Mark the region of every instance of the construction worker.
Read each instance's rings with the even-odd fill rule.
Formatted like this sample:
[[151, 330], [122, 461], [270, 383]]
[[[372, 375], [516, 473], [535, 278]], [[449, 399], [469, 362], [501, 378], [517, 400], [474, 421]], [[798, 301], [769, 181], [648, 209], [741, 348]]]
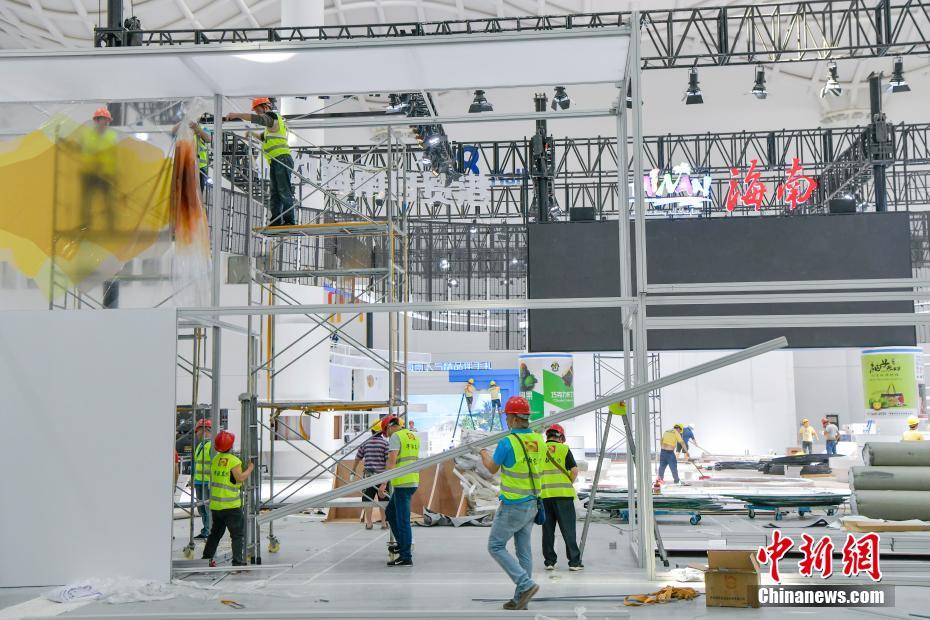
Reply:
[[268, 160], [271, 191], [270, 204], [271, 215], [270, 226], [287, 226], [295, 224], [294, 196], [291, 181], [291, 173], [294, 168], [294, 163], [288, 144], [288, 135], [285, 119], [273, 109], [270, 99], [266, 97], [259, 97], [252, 100], [251, 106], [253, 113], [229, 113], [224, 120], [240, 120], [262, 125], [267, 128], [260, 134], [265, 158]]
[[[527, 400], [519, 395], [509, 398], [504, 408], [510, 433], [498, 443], [492, 457], [485, 448], [479, 452], [485, 468], [492, 474], [501, 471], [500, 493], [499, 497], [501, 502], [494, 519], [488, 541], [488, 552], [516, 585], [512, 599], [504, 603], [503, 608], [509, 610], [525, 610], [529, 601], [538, 592], [539, 586], [532, 580], [532, 551], [531, 544], [532, 530], [538, 510], [538, 500], [542, 478], [545, 440], [543, 436], [529, 428], [530, 408]], [[506, 546], [512, 537], [517, 557], [509, 553]]]
[[683, 424], [675, 424], [672, 429], [665, 431], [662, 436], [660, 446], [660, 458], [657, 478], [655, 482], [657, 486], [665, 483], [664, 480], [664, 475], [666, 468], [670, 468], [675, 485], [680, 483], [677, 467], [676, 448], [681, 445], [682, 452], [686, 458], [690, 459], [687, 447], [681, 434], [683, 430]]
[[114, 230], [115, 214], [115, 186], [117, 174], [117, 144], [119, 137], [116, 131], [111, 128], [112, 116], [106, 106], [97, 109], [93, 115], [91, 128], [83, 128], [79, 135], [81, 171], [81, 227], [88, 230], [93, 224], [92, 210], [94, 201], [98, 196], [103, 200], [105, 218], [110, 230]]
[[199, 177], [201, 196], [205, 193], [207, 182], [209, 175], [209, 159], [210, 155], [208, 145], [212, 144], [212, 132], [205, 125], [208, 119], [207, 113], [200, 117], [199, 122], [191, 121], [189, 125], [197, 139], [197, 146]]
[[[389, 444], [382, 431], [382, 423], [379, 419], [371, 426], [371, 436], [362, 443], [357, 450], [351, 473], [350, 480], [354, 479], [359, 465], [364, 462], [363, 477], [369, 477], [384, 471], [387, 463]], [[383, 499], [384, 495], [379, 491], [378, 487], [372, 486], [362, 492], [363, 501], [372, 502]], [[368, 531], [373, 529], [372, 515], [373, 508], [363, 508], [365, 527]], [[385, 510], [381, 510], [381, 529], [387, 529], [388, 525]]]
[[474, 397], [475, 393], [475, 381], [473, 378], [469, 378], [465, 386], [463, 391], [464, 397], [469, 415], [472, 415]]
[[211, 445], [212, 421], [208, 419], [201, 419], [196, 422], [194, 431], [196, 446], [193, 452], [192, 467], [192, 485], [198, 505], [198, 509], [202, 522], [202, 530], [195, 538], [200, 539], [206, 539], [210, 531], [210, 513], [207, 506], [211, 481]]
[[[706, 453], [709, 452], [697, 443], [694, 432], [695, 425], [692, 423], [687, 424], [681, 433], [684, 444], [685, 450], [689, 449], [691, 442], [702, 451]], [[676, 452], [680, 453], [682, 451], [682, 447], [680, 445], [676, 447]]]
[[[387, 566], [412, 566], [412, 551], [411, 502], [419, 483], [419, 473], [415, 472], [391, 479], [392, 492], [386, 509], [388, 521], [397, 545], [391, 549], [399, 556], [394, 560], [388, 562]], [[382, 428], [389, 440], [386, 470], [407, 466], [417, 461], [419, 457], [420, 440], [414, 432], [403, 428], [398, 416], [390, 415], [382, 421]], [[380, 495], [386, 495], [386, 483], [380, 486]]]
[[823, 435], [825, 442], [825, 448], [828, 455], [837, 455], [837, 445], [839, 438], [839, 430], [836, 424], [830, 421], [827, 417], [822, 418], [823, 431]]
[[910, 416], [907, 420], [908, 430], [905, 431], [902, 436], [902, 441], [920, 441], [924, 440], [923, 434], [917, 430], [919, 423], [919, 419], [915, 416]]
[[491, 380], [489, 384], [489, 393], [491, 400], [492, 413], [496, 416], [499, 416], [501, 409], [501, 391], [495, 380]]
[[799, 436], [801, 440], [803, 451], [807, 454], [812, 454], [813, 448], [813, 443], [818, 437], [816, 430], [813, 426], [811, 426], [808, 419], [804, 418], [801, 422], [801, 426], [799, 430]]
[[553, 424], [546, 431], [546, 451], [541, 479], [541, 493], [546, 513], [546, 519], [543, 525], [543, 534], [542, 541], [545, 570], [554, 570], [557, 560], [557, 555], [554, 548], [556, 523], [558, 524], [565, 546], [570, 572], [583, 570], [580, 551], [576, 542], [576, 521], [575, 504], [576, 494], [573, 484], [577, 477], [578, 467], [566, 441], [564, 429], [561, 425]]
[[250, 463], [243, 471], [241, 459], [230, 452], [235, 440], [235, 435], [227, 431], [220, 431], [212, 444], [216, 452], [211, 463], [211, 487], [210, 491], [211, 529], [201, 558], [210, 560], [209, 566], [214, 567], [217, 565], [213, 559], [218, 545], [224, 533], [228, 528], [232, 542], [233, 566], [245, 566], [244, 531], [244, 517], [241, 507], [241, 497], [240, 492], [242, 483], [248, 479], [254, 468], [254, 463]]

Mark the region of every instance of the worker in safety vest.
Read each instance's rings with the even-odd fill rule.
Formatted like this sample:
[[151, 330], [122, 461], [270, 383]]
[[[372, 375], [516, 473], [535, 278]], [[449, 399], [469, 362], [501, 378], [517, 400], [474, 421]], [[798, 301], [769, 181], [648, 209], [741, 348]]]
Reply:
[[[501, 471], [500, 496], [501, 504], [496, 513], [488, 540], [488, 552], [516, 585], [513, 598], [503, 604], [503, 608], [509, 610], [526, 609], [529, 601], [538, 592], [539, 586], [532, 580], [532, 551], [531, 544], [532, 530], [539, 508], [538, 504], [545, 451], [543, 436], [529, 428], [530, 408], [527, 400], [519, 395], [509, 398], [504, 408], [510, 433], [498, 443], [493, 456], [485, 448], [480, 451], [482, 462], [491, 474]], [[513, 538], [516, 558], [507, 551], [507, 543]]]
[[[398, 556], [395, 560], [387, 562], [387, 566], [412, 566], [412, 549], [411, 502], [419, 483], [419, 472], [395, 477], [390, 481], [392, 490], [386, 510], [388, 522], [397, 544], [390, 550]], [[416, 462], [419, 458], [420, 440], [415, 433], [402, 427], [400, 419], [396, 416], [391, 415], [382, 420], [382, 430], [389, 440], [386, 470], [404, 467]], [[386, 493], [386, 483], [381, 485], [380, 490], [381, 495]]]
[[192, 485], [198, 506], [198, 512], [201, 516], [202, 526], [201, 532], [194, 538], [206, 539], [210, 531], [210, 512], [207, 505], [210, 496], [211, 472], [212, 463], [211, 448], [212, 420], [207, 419], [201, 419], [196, 422], [194, 431], [196, 444], [193, 452], [192, 467]]
[[685, 458], [690, 458], [687, 447], [682, 437], [683, 425], [679, 424], [675, 424], [672, 429], [665, 431], [662, 436], [660, 446], [661, 447], [658, 474], [655, 484], [658, 485], [664, 484], [664, 474], [667, 466], [671, 471], [675, 485], [680, 483], [677, 467], [677, 460], [675, 452], [677, 446], [681, 446]]
[[202, 196], [204, 194], [209, 176], [210, 150], [208, 145], [212, 144], [212, 132], [205, 125], [208, 119], [208, 115], [204, 114], [200, 117], [199, 122], [192, 121], [188, 124], [196, 137], [197, 141], [197, 147], [199, 178], [200, 189]]
[[94, 111], [91, 127], [83, 127], [79, 134], [81, 195], [81, 227], [88, 230], [94, 224], [93, 209], [95, 200], [98, 196], [103, 200], [104, 218], [110, 230], [114, 230], [117, 169], [117, 145], [119, 137], [116, 131], [111, 128], [112, 115], [105, 106]]
[[501, 390], [494, 380], [491, 380], [489, 386], [489, 393], [491, 400], [492, 413], [495, 415], [499, 415], [501, 411]]
[[918, 430], [919, 420], [916, 416], [910, 416], [907, 420], [908, 430], [905, 431], [902, 436], [902, 441], [920, 441], [924, 440], [923, 434]]
[[546, 519], [543, 525], [543, 555], [546, 570], [554, 570], [557, 562], [557, 555], [555, 549], [555, 529], [558, 524], [565, 546], [570, 572], [583, 570], [579, 548], [576, 542], [576, 520], [575, 505], [576, 493], [573, 485], [578, 473], [578, 467], [566, 441], [564, 429], [561, 425], [553, 424], [546, 431], [546, 451], [541, 479], [541, 495], [546, 513]]
[[472, 413], [474, 397], [475, 393], [475, 381], [473, 378], [469, 378], [463, 390], [464, 397], [467, 407], [468, 413], [471, 414]]
[[252, 100], [252, 113], [229, 113], [224, 120], [242, 120], [262, 125], [267, 128], [261, 134], [262, 146], [265, 158], [269, 161], [271, 226], [287, 226], [295, 224], [294, 196], [291, 181], [291, 173], [295, 167], [288, 143], [288, 134], [285, 120], [281, 114], [274, 111], [270, 99], [266, 97], [259, 97]]
[[212, 525], [203, 553], [203, 559], [209, 559], [211, 568], [217, 565], [212, 558], [224, 533], [228, 528], [232, 541], [233, 566], [245, 566], [244, 531], [244, 517], [241, 507], [241, 487], [243, 482], [248, 479], [254, 468], [254, 463], [250, 463], [243, 471], [241, 460], [231, 452], [236, 436], [228, 431], [220, 431], [212, 444], [216, 452], [211, 463], [211, 474], [210, 505]]

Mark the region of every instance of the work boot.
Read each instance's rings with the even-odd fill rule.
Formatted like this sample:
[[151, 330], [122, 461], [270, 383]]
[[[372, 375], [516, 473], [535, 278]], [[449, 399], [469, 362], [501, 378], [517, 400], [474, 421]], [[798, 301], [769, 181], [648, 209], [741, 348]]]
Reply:
[[521, 592], [516, 602], [517, 606], [516, 609], [521, 610], [527, 609], [528, 603], [533, 596], [537, 593], [539, 589], [538, 585], [535, 584], [523, 592]]
[[402, 559], [398, 558], [398, 559], [391, 561], [387, 562], [387, 566], [412, 566], [413, 564], [412, 559]]
[[508, 600], [501, 606], [505, 610], [516, 610], [518, 609], [517, 604], [514, 600]]

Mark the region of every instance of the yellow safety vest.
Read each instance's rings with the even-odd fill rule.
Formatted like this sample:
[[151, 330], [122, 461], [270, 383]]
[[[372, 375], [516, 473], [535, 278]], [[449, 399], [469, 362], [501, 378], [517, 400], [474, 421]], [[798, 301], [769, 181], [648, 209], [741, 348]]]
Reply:
[[902, 437], [902, 441], [920, 441], [924, 440], [923, 434], [919, 431], [909, 429], [903, 433]]
[[[538, 433], [511, 434], [507, 436], [515, 455], [515, 463], [513, 467], [501, 466], [500, 496], [506, 500], [515, 501], [538, 495], [543, 467], [545, 438]], [[534, 494], [534, 485], [530, 475], [531, 470], [535, 481], [536, 492]], [[524, 447], [526, 452], [524, 457]]]
[[241, 466], [242, 462], [239, 458], [230, 453], [218, 453], [213, 457], [211, 471], [211, 487], [210, 510], [221, 510], [237, 508], [241, 507], [240, 482], [234, 482], [230, 472], [237, 466]]
[[212, 460], [210, 459], [211, 445], [211, 441], [205, 440], [200, 443], [195, 450], [193, 462], [193, 478], [195, 482], [203, 483], [211, 481]]
[[264, 130], [263, 135], [263, 149], [265, 157], [270, 161], [275, 158], [291, 154], [288, 144], [288, 136], [285, 121], [280, 114], [274, 113], [278, 123], [278, 132], [273, 132], [269, 129]]
[[489, 390], [490, 395], [493, 400], [499, 400], [500, 398], [500, 392], [501, 392], [500, 388], [496, 386], [491, 386]]
[[575, 498], [575, 490], [571, 480], [564, 472], [569, 470], [565, 467], [565, 460], [570, 448], [565, 444], [554, 441], [547, 441], [546, 446], [547, 452], [542, 463], [543, 469], [541, 479], [541, 491], [540, 495], [543, 499], [560, 497]]
[[[401, 467], [409, 465], [417, 461], [419, 457], [420, 441], [417, 434], [407, 429], [401, 429], [394, 434], [399, 437], [401, 446], [395, 463], [395, 467]], [[419, 473], [415, 472], [392, 479], [391, 484], [395, 487], [416, 487], [419, 483]]]
[[[196, 136], [198, 147], [198, 165], [199, 169], [207, 168], [209, 164], [209, 151], [206, 142], [198, 136]], [[202, 126], [200, 126], [200, 130], [204, 131]]]
[[671, 429], [673, 430], [668, 430], [663, 433], [661, 441], [661, 448], [667, 450], [674, 450], [679, 442], [685, 444], [680, 434], [677, 430]]
[[85, 128], [81, 135], [81, 157], [82, 171], [87, 174], [93, 174], [105, 177], [114, 177], [116, 172], [116, 147], [119, 137], [116, 131], [108, 128], [102, 134], [92, 128]]

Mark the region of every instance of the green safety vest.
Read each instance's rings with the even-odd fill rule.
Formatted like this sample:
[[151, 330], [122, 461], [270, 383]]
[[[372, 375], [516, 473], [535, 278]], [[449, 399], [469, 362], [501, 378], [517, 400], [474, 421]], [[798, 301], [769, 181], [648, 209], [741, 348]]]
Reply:
[[242, 462], [238, 457], [230, 453], [218, 453], [213, 457], [211, 469], [211, 487], [210, 510], [221, 510], [237, 508], [241, 507], [241, 498], [240, 493], [241, 483], [232, 481], [231, 470], [238, 465], [241, 466]]
[[[544, 457], [545, 438], [540, 433], [527, 433], [523, 434], [511, 434], [506, 437], [510, 441], [515, 457], [515, 463], [513, 467], [501, 466], [500, 494], [504, 499], [515, 501], [538, 495], [541, 482], [542, 464]], [[536, 493], [533, 482], [530, 476], [531, 468], [535, 483]], [[524, 447], [527, 453], [524, 457]]]
[[212, 462], [210, 458], [211, 446], [211, 441], [203, 440], [197, 447], [194, 453], [193, 466], [193, 480], [198, 483], [203, 483], [211, 481], [211, 476]]
[[567, 471], [565, 460], [569, 450], [568, 445], [558, 442], [550, 441], [546, 443], [547, 453], [543, 461], [543, 470], [541, 478], [541, 491], [540, 495], [543, 499], [548, 498], [562, 497], [575, 498], [575, 490], [571, 480], [563, 471]]
[[[402, 467], [417, 461], [419, 457], [420, 441], [417, 435], [413, 432], [407, 429], [401, 429], [394, 434], [399, 437], [401, 446], [395, 463], [395, 467]], [[416, 472], [391, 479], [391, 484], [395, 487], [416, 487], [419, 483], [419, 473]]]
[[92, 128], [84, 128], [81, 138], [82, 162], [82, 172], [107, 177], [114, 177], [116, 170], [116, 146], [120, 137], [115, 130], [107, 128], [102, 134]]
[[265, 157], [269, 160], [286, 155], [291, 154], [288, 144], [288, 137], [287, 130], [284, 118], [280, 114], [274, 113], [278, 123], [278, 132], [273, 132], [269, 129], [265, 129], [263, 133], [263, 143], [262, 145]]
[[[199, 169], [207, 168], [209, 164], [209, 151], [206, 142], [198, 136], [196, 136], [198, 148], [198, 165]], [[203, 130], [202, 125], [199, 129]]]

